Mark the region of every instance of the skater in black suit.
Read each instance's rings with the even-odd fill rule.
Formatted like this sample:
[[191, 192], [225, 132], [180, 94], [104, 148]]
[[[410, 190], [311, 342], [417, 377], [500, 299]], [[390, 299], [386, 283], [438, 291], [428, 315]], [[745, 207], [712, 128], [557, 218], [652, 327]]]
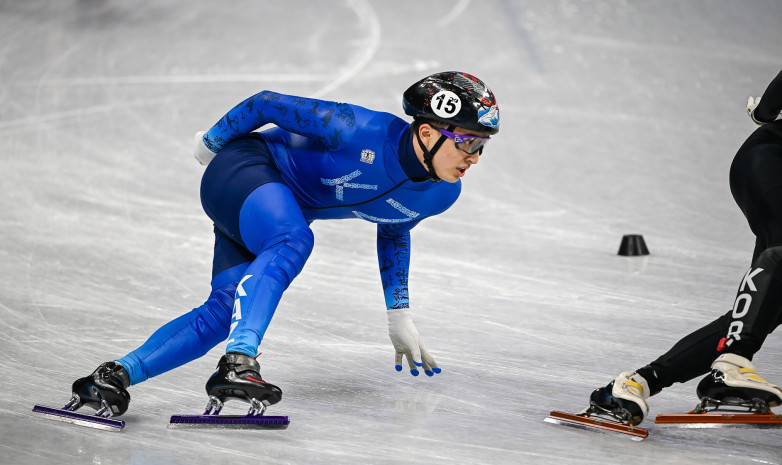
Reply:
[[778, 119], [782, 110], [782, 71], [772, 81], [761, 98], [749, 97], [747, 111], [751, 119], [760, 126], [747, 139], [737, 152], [730, 170], [730, 186], [733, 197], [746, 217], [750, 228], [757, 238], [750, 268], [741, 278], [736, 298], [730, 311], [680, 340], [667, 352], [652, 362], [633, 372], [624, 372], [605, 387], [595, 390], [590, 398], [592, 407], [609, 413], [626, 423], [640, 424], [648, 413], [647, 398], [678, 382], [682, 383], [709, 373], [697, 386], [697, 395], [701, 400], [708, 399], [711, 405], [740, 405], [756, 410], [782, 404], [782, 390], [759, 376], [751, 360], [771, 332], [782, 323], [782, 120]]

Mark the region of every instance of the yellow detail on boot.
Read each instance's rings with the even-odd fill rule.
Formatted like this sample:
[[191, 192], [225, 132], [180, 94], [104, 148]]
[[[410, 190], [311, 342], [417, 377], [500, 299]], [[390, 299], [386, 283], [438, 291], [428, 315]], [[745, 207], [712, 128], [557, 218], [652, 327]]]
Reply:
[[643, 397], [643, 387], [641, 384], [630, 379], [628, 379], [625, 383], [625, 387], [632, 391], [636, 391], [638, 392], [633, 392], [634, 394], [640, 396], [638, 397]]
[[768, 382], [764, 379], [762, 377], [758, 376], [756, 371], [752, 369], [746, 368], [739, 368], [740, 373], [744, 374], [746, 378], [755, 381], [768, 384]]

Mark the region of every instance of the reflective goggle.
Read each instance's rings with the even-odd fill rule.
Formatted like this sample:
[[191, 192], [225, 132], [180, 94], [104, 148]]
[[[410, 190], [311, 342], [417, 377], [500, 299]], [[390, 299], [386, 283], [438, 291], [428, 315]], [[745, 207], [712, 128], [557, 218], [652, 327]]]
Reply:
[[454, 140], [456, 148], [465, 152], [471, 155], [480, 152], [485, 144], [491, 138], [472, 135], [459, 134], [455, 134], [444, 129], [438, 128], [436, 129], [443, 135]]

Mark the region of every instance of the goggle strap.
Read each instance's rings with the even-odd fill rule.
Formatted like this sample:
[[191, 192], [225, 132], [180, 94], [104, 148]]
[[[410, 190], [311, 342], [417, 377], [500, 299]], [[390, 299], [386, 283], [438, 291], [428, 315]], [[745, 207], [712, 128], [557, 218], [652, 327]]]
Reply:
[[[444, 135], [440, 133], [440, 138], [433, 147], [431, 151], [431, 156], [433, 157], [434, 155], [439, 149], [442, 145], [447, 139], [447, 136]], [[452, 132], [456, 127], [452, 125], [449, 125], [447, 129], [445, 129], [449, 132]]]
[[434, 154], [444, 142], [447, 138], [441, 134], [441, 138], [436, 143], [431, 152], [426, 147], [421, 140], [418, 131], [422, 123], [420, 123], [415, 125], [415, 136], [418, 143], [423, 152], [424, 162], [428, 170], [428, 178], [435, 182], [438, 182], [442, 180], [436, 174], [432, 161]]

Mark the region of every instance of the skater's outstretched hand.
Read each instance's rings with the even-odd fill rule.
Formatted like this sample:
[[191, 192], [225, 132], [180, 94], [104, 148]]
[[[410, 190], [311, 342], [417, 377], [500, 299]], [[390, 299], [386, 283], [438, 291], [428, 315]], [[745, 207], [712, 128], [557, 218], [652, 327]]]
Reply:
[[402, 371], [402, 360], [403, 356], [407, 359], [411, 373], [414, 377], [419, 375], [418, 367], [422, 367], [427, 376], [432, 376], [436, 373], [440, 373], [441, 371], [434, 359], [426, 349], [412, 320], [409, 309], [393, 309], [387, 311], [388, 321], [389, 335], [396, 352], [395, 367], [397, 371]]
[[204, 142], [203, 137], [205, 135], [205, 131], [200, 131], [195, 135], [194, 148], [194, 157], [198, 160], [200, 164], [206, 166], [214, 158], [216, 154], [209, 149]]

